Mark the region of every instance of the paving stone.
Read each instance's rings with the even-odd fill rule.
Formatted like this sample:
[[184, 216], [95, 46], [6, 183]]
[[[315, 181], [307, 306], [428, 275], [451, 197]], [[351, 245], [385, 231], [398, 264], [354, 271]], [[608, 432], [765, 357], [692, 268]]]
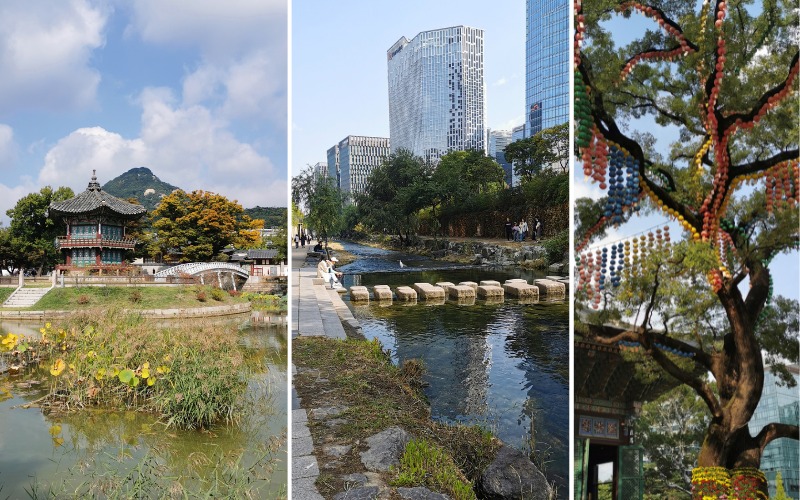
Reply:
[[342, 481], [343, 480], [347, 486], [347, 484], [353, 484], [361, 486], [368, 484], [370, 480], [368, 476], [364, 474], [360, 473], [354, 473], [342, 477]]
[[327, 446], [323, 446], [323, 451], [328, 455], [336, 457], [340, 457], [347, 454], [353, 447], [349, 445], [329, 445]]
[[292, 456], [292, 479], [301, 478], [315, 478], [319, 476], [319, 467], [316, 458], [312, 455], [308, 455], [304, 456]]
[[324, 500], [324, 496], [320, 495], [315, 485], [316, 478], [301, 478], [297, 479], [292, 479], [292, 500]]
[[346, 406], [337, 406], [335, 407], [327, 407], [311, 409], [309, 413], [311, 418], [315, 420], [321, 420], [339, 416], [349, 408]]
[[376, 486], [365, 486], [351, 489], [334, 495], [333, 500], [372, 500], [377, 498], [379, 493], [379, 488]]
[[298, 437], [293, 435], [292, 440], [292, 456], [298, 456], [309, 455], [313, 454], [313, 448], [314, 450], [312, 439], [310, 435], [307, 437]]

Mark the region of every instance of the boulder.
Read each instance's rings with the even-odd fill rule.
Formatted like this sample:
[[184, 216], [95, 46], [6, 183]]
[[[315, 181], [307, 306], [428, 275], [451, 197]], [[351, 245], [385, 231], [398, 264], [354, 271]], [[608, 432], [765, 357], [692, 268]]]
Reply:
[[401, 428], [397, 426], [393, 426], [385, 430], [366, 439], [366, 443], [368, 447], [367, 451], [360, 453], [361, 462], [368, 470], [377, 472], [382, 471], [388, 471], [390, 467], [399, 465], [400, 458], [404, 452], [406, 444], [411, 440], [411, 435]]
[[516, 499], [549, 500], [553, 492], [544, 474], [540, 471], [536, 467], [525, 454], [505, 444], [499, 451], [495, 459], [484, 471], [478, 483], [479, 497], [489, 499]]

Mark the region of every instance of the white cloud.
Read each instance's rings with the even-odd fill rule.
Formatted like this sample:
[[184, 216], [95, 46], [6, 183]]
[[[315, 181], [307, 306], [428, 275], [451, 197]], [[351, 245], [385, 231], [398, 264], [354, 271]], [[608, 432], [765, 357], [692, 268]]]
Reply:
[[9, 219], [6, 214], [7, 210], [13, 208], [18, 200], [32, 192], [38, 191], [39, 189], [29, 182], [27, 182], [21, 185], [13, 187], [0, 183], [0, 225], [7, 226], [9, 222]]
[[24, 0], [0, 1], [0, 76], [0, 108], [7, 112], [18, 108], [27, 107], [46, 109], [77, 109], [93, 104], [100, 77], [99, 72], [90, 66], [91, 52], [104, 44], [103, 30], [109, 14], [101, 8], [91, 5], [85, 0], [31, 2]]
[[501, 78], [494, 82], [493, 85], [494, 86], [502, 86], [509, 82], [508, 81], [505, 77], [501, 77]]
[[93, 169], [97, 170], [99, 181], [103, 183], [131, 168], [145, 165], [163, 180], [187, 190], [201, 189], [220, 193], [231, 199], [236, 199], [246, 207], [258, 205], [286, 205], [286, 176], [282, 169], [276, 169], [268, 157], [258, 151], [251, 145], [240, 141], [230, 132], [225, 121], [214, 117], [210, 109], [197, 105], [184, 106], [176, 104], [176, 99], [167, 88], [152, 88], [144, 90], [139, 99], [142, 109], [140, 137], [128, 139], [99, 127], [77, 129], [59, 141], [45, 154], [45, 162], [38, 179], [40, 184], [68, 185], [77, 190], [84, 189]]
[[14, 140], [14, 136], [13, 129], [8, 125], [0, 123], [0, 169], [13, 166], [17, 157], [17, 146]]
[[138, 34], [145, 41], [185, 47], [199, 47], [207, 59], [213, 61], [223, 61], [231, 57], [249, 52], [255, 47], [269, 47], [278, 52], [286, 53], [287, 0], [229, 0], [222, 2], [215, 0], [175, 0], [168, 2], [157, 0], [137, 0], [132, 3], [132, 21], [126, 32]]

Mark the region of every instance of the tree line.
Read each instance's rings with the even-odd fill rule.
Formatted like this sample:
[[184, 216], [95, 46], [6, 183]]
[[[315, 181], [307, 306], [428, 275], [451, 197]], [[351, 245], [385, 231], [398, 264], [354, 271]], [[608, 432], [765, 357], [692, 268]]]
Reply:
[[[230, 246], [237, 249], [274, 248], [278, 251], [278, 258], [285, 259], [287, 252], [286, 216], [277, 234], [268, 238], [261, 238], [264, 220], [250, 218], [238, 202], [229, 200], [223, 195], [200, 190], [189, 193], [177, 190], [162, 198], [156, 209], [143, 218], [127, 225], [127, 235], [137, 239], [136, 249], [127, 256], [128, 260], [138, 257], [162, 258], [167, 261], [182, 262], [227, 260], [222, 250]], [[70, 187], [47, 187], [25, 196], [6, 212], [11, 221], [7, 227], [0, 227], [0, 266], [7, 272], [24, 269], [34, 269], [40, 274], [52, 268], [59, 262], [60, 256], [54, 244], [56, 237], [66, 234], [65, 222], [49, 217], [48, 210], [51, 203], [63, 201], [76, 196]], [[129, 202], [138, 204], [137, 199], [128, 199]]]
[[436, 165], [401, 149], [394, 153], [369, 174], [364, 191], [349, 199], [336, 186], [332, 179], [316, 176], [311, 166], [292, 180], [293, 217], [325, 239], [335, 235], [383, 234], [394, 235], [402, 245], [409, 245], [419, 233], [434, 236], [476, 236], [503, 237], [506, 219], [515, 221], [536, 216], [548, 218], [548, 236], [564, 235], [564, 252], [566, 248], [568, 220], [565, 209], [569, 199], [568, 158], [568, 125], [562, 124], [506, 146], [506, 158], [512, 162], [520, 183], [512, 189], [504, 182], [505, 173], [499, 162], [480, 151], [453, 151], [443, 156]]

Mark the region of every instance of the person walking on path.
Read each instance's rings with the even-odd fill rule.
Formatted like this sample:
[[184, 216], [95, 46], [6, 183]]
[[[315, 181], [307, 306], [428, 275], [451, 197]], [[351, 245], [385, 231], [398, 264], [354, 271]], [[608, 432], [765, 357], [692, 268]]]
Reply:
[[521, 223], [520, 233], [521, 232], [520, 242], [524, 241], [528, 235], [529, 229], [527, 222], [523, 219]]
[[543, 230], [541, 221], [537, 220], [539, 219], [537, 217], [535, 224], [535, 232], [537, 240], [542, 238], [542, 232]]
[[298, 247], [299, 249], [299, 244], [300, 240], [299, 236], [296, 234], [295, 233], [294, 240], [296, 250]]
[[300, 237], [301, 246], [304, 248], [306, 243], [306, 237], [305, 233], [302, 233]]
[[512, 241], [512, 223], [511, 223], [509, 218], [506, 218], [505, 227], [505, 234], [507, 241]]

